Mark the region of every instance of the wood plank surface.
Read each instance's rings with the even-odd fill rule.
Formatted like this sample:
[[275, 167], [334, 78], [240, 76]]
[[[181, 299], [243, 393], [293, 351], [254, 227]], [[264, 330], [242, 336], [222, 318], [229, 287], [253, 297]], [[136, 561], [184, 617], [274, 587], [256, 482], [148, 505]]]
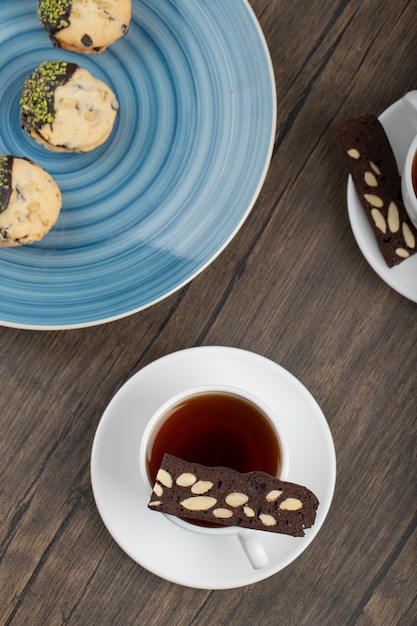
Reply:
[[[360, 252], [351, 231], [346, 206], [347, 173], [336, 132], [337, 121], [369, 112], [377, 115], [417, 85], [417, 3], [413, 0], [382, 2], [375, 0], [250, 0], [269, 47], [275, 73], [278, 105], [276, 138], [270, 169], [256, 204], [238, 234], [216, 260], [189, 284], [150, 308], [129, 317], [100, 326], [64, 331], [33, 331], [0, 327], [0, 621], [4, 626], [160, 626], [301, 625], [310, 626], [410, 626], [417, 623], [416, 590], [417, 305], [394, 291], [375, 274]], [[200, 345], [231, 345], [261, 354], [289, 369], [311, 392], [325, 413], [336, 445], [337, 485], [330, 512], [316, 539], [295, 562], [268, 579], [243, 588], [213, 591], [188, 588], [160, 579], [135, 563], [112, 540], [97, 511], [90, 483], [90, 453], [94, 434], [107, 403], [126, 380], [146, 364], [173, 351]]]

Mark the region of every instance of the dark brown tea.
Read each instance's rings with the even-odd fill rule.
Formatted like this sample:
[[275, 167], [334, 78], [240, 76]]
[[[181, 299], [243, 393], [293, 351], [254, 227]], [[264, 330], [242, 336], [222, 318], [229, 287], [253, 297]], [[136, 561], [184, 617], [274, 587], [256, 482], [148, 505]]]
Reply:
[[155, 478], [165, 453], [169, 453], [184, 460], [209, 466], [225, 466], [243, 473], [253, 471], [263, 471], [275, 476], [279, 476], [281, 465], [281, 450], [275, 431], [265, 414], [250, 401], [230, 393], [220, 392], [209, 392], [188, 397], [171, 408], [157, 426], [150, 439], [148, 447], [147, 468], [151, 484], [155, 483]]
[[416, 152], [413, 159], [412, 166], [411, 176], [412, 178], [412, 183], [415, 195], [417, 196], [417, 152]]

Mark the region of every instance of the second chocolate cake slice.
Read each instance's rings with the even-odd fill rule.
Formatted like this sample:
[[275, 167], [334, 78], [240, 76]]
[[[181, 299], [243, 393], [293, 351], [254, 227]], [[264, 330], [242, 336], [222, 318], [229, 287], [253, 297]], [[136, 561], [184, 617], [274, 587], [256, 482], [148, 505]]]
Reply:
[[394, 154], [383, 127], [374, 115], [369, 114], [364, 116], [343, 121], [338, 125], [338, 131], [348, 168], [357, 193], [375, 237], [379, 248], [388, 266], [391, 267], [400, 263], [417, 252], [417, 232], [410, 220], [402, 201], [401, 180]]

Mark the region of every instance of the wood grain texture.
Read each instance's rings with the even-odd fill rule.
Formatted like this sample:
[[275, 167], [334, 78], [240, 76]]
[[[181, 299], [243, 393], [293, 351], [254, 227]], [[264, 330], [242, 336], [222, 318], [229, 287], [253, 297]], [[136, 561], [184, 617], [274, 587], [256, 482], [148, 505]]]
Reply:
[[[250, 0], [269, 45], [277, 83], [278, 110], [276, 138], [271, 165], [264, 187], [249, 217], [230, 245], [205, 271], [184, 288], [149, 309], [105, 326], [70, 331], [34, 332], [0, 327], [0, 429], [0, 623], [9, 626], [221, 625], [408, 626], [417, 622], [415, 595], [416, 527], [417, 307], [383, 283], [364, 260], [351, 233], [346, 208], [347, 175], [336, 132], [337, 121], [368, 112], [378, 114], [409, 90], [417, 88], [416, 52], [417, 4], [412, 0], [381, 2], [374, 0], [292, 0]], [[251, 350], [277, 361], [300, 379], [315, 396], [329, 421], [336, 447], [338, 468], [336, 492], [327, 520], [314, 542], [294, 563], [268, 580], [240, 589], [211, 592], [184, 588], [158, 578], [135, 564], [112, 540], [97, 512], [91, 490], [89, 468], [91, 445], [100, 418], [111, 397], [129, 377], [154, 359], [176, 350], [199, 345], [229, 345]]]

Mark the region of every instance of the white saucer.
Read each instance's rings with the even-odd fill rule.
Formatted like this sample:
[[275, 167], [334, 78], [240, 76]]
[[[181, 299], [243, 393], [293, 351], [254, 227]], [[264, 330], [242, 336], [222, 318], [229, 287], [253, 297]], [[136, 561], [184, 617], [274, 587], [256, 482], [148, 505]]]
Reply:
[[[98, 510], [109, 532], [122, 549], [140, 565], [160, 577], [179, 584], [195, 588], [222, 589], [244, 586], [269, 577], [289, 564], [304, 551], [317, 534], [327, 515], [335, 487], [336, 465], [334, 444], [327, 422], [319, 406], [304, 386], [292, 375], [280, 366], [262, 356], [236, 348], [212, 346], [192, 348], [170, 354], [153, 362], [138, 372], [118, 391], [105, 410], [97, 430], [92, 448], [91, 465], [92, 486]], [[262, 539], [270, 560], [269, 565], [261, 570], [253, 569], [240, 546], [238, 539], [233, 536], [209, 537], [187, 531], [175, 525], [164, 516], [147, 509], [148, 495], [140, 477], [138, 453], [141, 437], [148, 420], [158, 407], [176, 393], [191, 387], [208, 384], [229, 385], [245, 389], [264, 400], [279, 417], [288, 444], [290, 461], [287, 480], [303, 484], [315, 492], [320, 501], [315, 524], [302, 539], [262, 531]]]
[[[378, 248], [374, 235], [366, 217], [365, 213], [356, 193], [351, 177], [349, 176], [347, 188], [347, 200], [348, 212], [352, 230], [358, 245], [367, 261], [384, 282], [400, 294], [417, 303], [417, 255], [413, 256], [400, 264], [391, 268], [387, 266]], [[404, 165], [407, 151], [415, 135], [415, 132], [408, 118], [404, 104], [401, 98], [380, 115], [379, 119], [384, 128], [396, 158], [400, 173]]]

